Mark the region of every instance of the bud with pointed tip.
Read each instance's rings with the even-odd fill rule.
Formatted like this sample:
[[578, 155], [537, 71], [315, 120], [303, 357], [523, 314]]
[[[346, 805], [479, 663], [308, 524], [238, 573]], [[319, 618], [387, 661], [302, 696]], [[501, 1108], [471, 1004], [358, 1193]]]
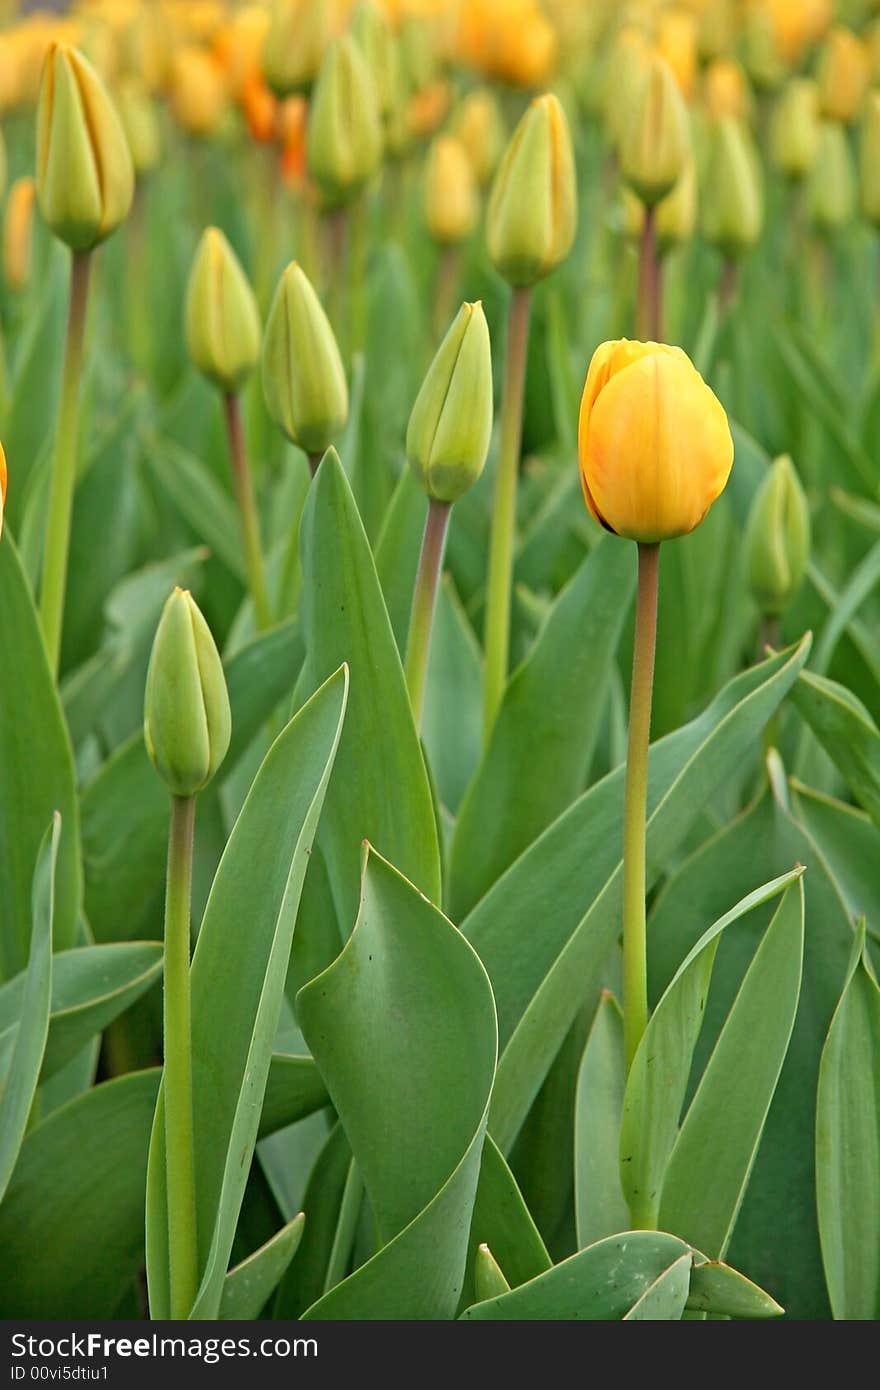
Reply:
[[577, 212], [576, 174], [568, 122], [558, 99], [549, 93], [533, 100], [516, 128], [495, 175], [487, 212], [487, 237], [489, 253], [496, 268], [511, 285], [519, 288], [530, 287], [548, 274], [567, 257], [574, 240]]
[[750, 589], [762, 613], [768, 616], [777, 616], [785, 610], [795, 595], [805, 575], [810, 553], [810, 518], [806, 497], [790, 458], [784, 455], [774, 462], [756, 493], [750, 512], [745, 535], [747, 570]]
[[820, 123], [819, 147], [809, 184], [808, 197], [811, 218], [820, 231], [833, 232], [848, 225], [855, 216], [857, 194], [855, 170], [845, 128], [838, 122], [825, 120]]
[[378, 99], [375, 84], [360, 48], [351, 35], [345, 34], [330, 45], [323, 60], [312, 99], [307, 135], [307, 160], [310, 173], [331, 205], [340, 205], [350, 200], [378, 169], [382, 150], [382, 138]]
[[498, 1297], [510, 1291], [510, 1285], [487, 1244], [479, 1244], [475, 1257], [474, 1274], [475, 1297], [478, 1303]]
[[260, 349], [260, 320], [255, 297], [242, 267], [224, 234], [216, 227], [208, 227], [202, 235], [192, 267], [187, 293], [185, 316], [187, 346], [192, 361], [205, 376], [228, 395], [238, 392], [256, 365]]
[[707, 114], [713, 119], [730, 116], [745, 120], [749, 117], [751, 106], [749, 84], [743, 68], [732, 58], [716, 58], [707, 69], [703, 83], [703, 99]]
[[36, 196], [36, 188], [33, 178], [24, 177], [17, 180], [10, 189], [6, 207], [3, 229], [3, 265], [5, 281], [11, 290], [18, 291], [25, 287], [30, 277], [33, 236], [33, 213]]
[[299, 93], [307, 93], [312, 87], [331, 36], [331, 8], [326, 0], [274, 0], [263, 48], [263, 72], [267, 85], [280, 98]]
[[817, 76], [818, 80], [820, 108], [823, 116], [848, 124], [854, 120], [860, 110], [870, 79], [869, 53], [866, 44], [846, 27], [838, 26], [830, 32], [822, 49]]
[[479, 208], [476, 184], [471, 164], [463, 146], [454, 136], [440, 135], [432, 143], [428, 157], [425, 180], [425, 209], [427, 226], [432, 237], [442, 244], [452, 245], [462, 241], [471, 235], [477, 222]]
[[208, 138], [218, 130], [228, 110], [229, 93], [225, 73], [214, 57], [196, 45], [190, 44], [179, 49], [174, 55], [170, 69], [169, 101], [174, 117], [184, 131], [198, 138]]
[[714, 124], [710, 136], [704, 204], [703, 230], [707, 241], [721, 250], [726, 259], [737, 259], [756, 243], [760, 235], [763, 222], [763, 196], [759, 157], [747, 128], [733, 117], [725, 117]]
[[210, 782], [226, 755], [231, 737], [231, 713], [223, 666], [208, 625], [189, 592], [176, 588], [165, 604], [154, 641], [146, 681], [144, 731], [146, 747], [152, 763], [175, 797], [192, 797]]
[[47, 52], [41, 81], [37, 117], [37, 189], [41, 213], [53, 233], [75, 251], [87, 251], [109, 236], [129, 213], [134, 189], [134, 172], [129, 147], [118, 115], [95, 68], [74, 48], [53, 44]]
[[488, 328], [481, 303], [463, 304], [432, 361], [414, 405], [407, 430], [406, 447], [408, 462], [428, 495], [439, 502], [453, 503], [476, 482], [484, 467], [491, 437], [493, 409], [491, 352]]
[[348, 394], [345, 373], [334, 333], [326, 314], [309, 280], [296, 262], [291, 262], [282, 275], [269, 312], [263, 345], [262, 374], [265, 399], [270, 416], [291, 440], [310, 455], [323, 454], [344, 426], [348, 412]]
[[818, 92], [815, 82], [806, 78], [794, 78], [786, 86], [778, 98], [773, 111], [770, 129], [770, 155], [774, 166], [791, 179], [802, 179], [811, 171], [818, 155], [820, 135]]
[[129, 146], [136, 175], [141, 177], [153, 171], [159, 163], [161, 152], [161, 140], [158, 116], [155, 104], [147, 90], [135, 78], [127, 78], [118, 85], [117, 96], [120, 116]]
[[658, 55], [652, 55], [632, 95], [630, 108], [623, 131], [620, 146], [621, 171], [624, 178], [647, 206], [654, 206], [669, 193], [682, 174], [691, 151], [689, 119], [682, 95], [668, 64]]
[[880, 93], [873, 91], [868, 95], [863, 118], [859, 153], [860, 157], [860, 177], [862, 206], [866, 217], [875, 227], [880, 227]]

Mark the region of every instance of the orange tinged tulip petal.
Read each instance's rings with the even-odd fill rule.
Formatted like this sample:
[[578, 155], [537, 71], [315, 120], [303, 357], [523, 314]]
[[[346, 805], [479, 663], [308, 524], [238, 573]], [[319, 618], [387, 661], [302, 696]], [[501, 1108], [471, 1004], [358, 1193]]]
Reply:
[[593, 356], [583, 394], [579, 423], [579, 452], [582, 484], [588, 509], [598, 522], [613, 533], [641, 542], [654, 543], [693, 531], [725, 487], [733, 461], [733, 443], [724, 409], [682, 350], [660, 344], [623, 341], [604, 343]]

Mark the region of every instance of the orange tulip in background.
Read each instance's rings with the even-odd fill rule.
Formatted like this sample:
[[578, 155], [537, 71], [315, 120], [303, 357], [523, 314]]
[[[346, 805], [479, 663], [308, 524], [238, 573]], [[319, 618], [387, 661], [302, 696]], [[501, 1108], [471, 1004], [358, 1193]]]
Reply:
[[691, 532], [726, 486], [733, 461], [733, 444], [725, 410], [681, 348], [624, 340], [603, 343], [595, 352], [588, 373], [580, 410], [578, 447], [583, 490], [590, 513], [605, 529], [638, 542], [655, 543]]

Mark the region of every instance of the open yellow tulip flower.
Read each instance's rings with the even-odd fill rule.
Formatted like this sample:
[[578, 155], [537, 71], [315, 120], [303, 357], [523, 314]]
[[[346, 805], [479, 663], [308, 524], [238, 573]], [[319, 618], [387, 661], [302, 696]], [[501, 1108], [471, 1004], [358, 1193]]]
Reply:
[[579, 460], [584, 493], [589, 511], [609, 532], [650, 545], [694, 530], [727, 483], [733, 460], [733, 443], [725, 411], [684, 352], [675, 346], [624, 340], [602, 343], [593, 356], [583, 393], [579, 422]]

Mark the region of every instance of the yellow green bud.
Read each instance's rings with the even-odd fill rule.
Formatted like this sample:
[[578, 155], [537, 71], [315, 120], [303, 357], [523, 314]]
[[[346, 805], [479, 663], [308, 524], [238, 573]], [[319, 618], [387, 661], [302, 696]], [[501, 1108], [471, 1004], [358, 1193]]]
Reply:
[[371, 0], [361, 0], [351, 19], [350, 32], [360, 47], [375, 84], [380, 114], [384, 120], [391, 115], [396, 101], [399, 59], [396, 38], [384, 15]]
[[854, 164], [845, 128], [837, 121], [821, 121], [818, 154], [811, 174], [808, 192], [809, 207], [812, 220], [818, 229], [825, 232], [833, 232], [849, 224], [855, 216], [857, 191]]
[[760, 236], [763, 222], [763, 200], [762, 179], [758, 155], [746, 126], [734, 117], [726, 117], [714, 123], [710, 133], [704, 201], [703, 231], [707, 241], [721, 250], [727, 259], [736, 259], [754, 245]]
[[620, 164], [623, 177], [647, 206], [654, 206], [670, 192], [683, 173], [691, 151], [691, 138], [688, 114], [681, 91], [667, 62], [655, 53], [650, 58], [633, 91], [620, 142]]
[[431, 363], [411, 413], [406, 438], [408, 462], [430, 498], [449, 503], [454, 502], [475, 483], [484, 468], [491, 435], [493, 412], [491, 352], [488, 328], [481, 303], [463, 304]]
[[280, 98], [310, 90], [317, 75], [331, 35], [331, 8], [326, 0], [276, 0], [271, 9], [269, 23], [263, 47], [263, 70], [267, 85]]
[[810, 554], [810, 520], [807, 500], [790, 458], [784, 455], [774, 462], [754, 498], [745, 533], [746, 562], [750, 589], [762, 612], [769, 616], [779, 615], [788, 606], [803, 580]]
[[155, 637], [147, 675], [145, 700], [144, 737], [150, 760], [175, 797], [193, 796], [210, 782], [227, 753], [231, 732], [231, 713], [222, 662], [207, 623], [189, 592], [176, 588], [166, 602]]
[[[691, 158], [687, 161], [684, 171], [670, 193], [655, 208], [655, 224], [658, 246], [662, 255], [686, 243], [692, 238], [696, 224], [698, 191], [695, 159]], [[624, 229], [629, 238], [638, 239], [644, 228], [645, 208], [637, 195], [624, 186], [623, 195]]]
[[128, 214], [134, 191], [134, 173], [131, 155], [121, 122], [103, 83], [89, 62], [74, 47], [51, 45], [44, 63], [37, 114], [37, 185], [39, 205], [45, 221], [56, 236], [77, 252], [89, 250], [113, 232]]
[[296, 262], [291, 262], [282, 275], [269, 312], [263, 345], [262, 375], [265, 398], [270, 416], [292, 441], [311, 455], [323, 453], [344, 426], [348, 412], [348, 392], [344, 369], [332, 327], [310, 281]]
[[872, 90], [867, 99], [862, 124], [860, 146], [860, 175], [862, 207], [866, 217], [876, 226], [880, 226], [880, 93]]
[[350, 35], [345, 34], [330, 45], [324, 57], [312, 99], [307, 137], [307, 161], [309, 170], [329, 204], [344, 204], [369, 180], [378, 168], [382, 149], [382, 135], [376, 87], [360, 48]]
[[470, 93], [461, 102], [453, 118], [452, 131], [466, 149], [478, 183], [482, 187], [487, 184], [495, 172], [505, 144], [505, 128], [497, 100], [489, 89], [480, 89]]
[[822, 116], [848, 124], [857, 116], [867, 90], [870, 77], [869, 51], [866, 44], [848, 28], [840, 25], [830, 31], [823, 46], [817, 74], [820, 106]]
[[815, 82], [806, 78], [794, 78], [786, 86], [778, 97], [773, 111], [770, 129], [770, 155], [774, 166], [791, 179], [802, 179], [811, 171], [818, 155], [820, 132], [818, 92]]
[[576, 177], [569, 125], [557, 97], [550, 94], [534, 99], [517, 126], [496, 173], [487, 209], [487, 238], [490, 257], [501, 275], [515, 287], [529, 287], [555, 269], [568, 255], [574, 240], [577, 212]]
[[158, 166], [161, 155], [161, 137], [157, 110], [153, 100], [146, 89], [135, 78], [127, 78], [118, 86], [117, 95], [119, 113], [130, 150], [136, 176], [141, 177], [151, 172]]
[[451, 245], [465, 240], [473, 232], [479, 213], [479, 204], [476, 183], [470, 161], [462, 144], [453, 136], [442, 135], [435, 138], [429, 152], [425, 180], [425, 207], [427, 226], [432, 237], [440, 243]]
[[257, 363], [260, 349], [260, 321], [255, 297], [242, 267], [223, 233], [215, 227], [208, 227], [202, 235], [191, 271], [186, 299], [185, 320], [187, 346], [192, 361], [205, 376], [227, 394], [238, 392]]
[[[766, 8], [756, 6], [747, 10], [744, 34], [744, 48], [745, 64], [750, 77], [758, 89], [764, 91], [776, 90], [785, 78], [785, 67], [780, 54], [774, 30], [773, 17]], [[799, 4], [802, 0], [792, 0], [793, 5]]]

